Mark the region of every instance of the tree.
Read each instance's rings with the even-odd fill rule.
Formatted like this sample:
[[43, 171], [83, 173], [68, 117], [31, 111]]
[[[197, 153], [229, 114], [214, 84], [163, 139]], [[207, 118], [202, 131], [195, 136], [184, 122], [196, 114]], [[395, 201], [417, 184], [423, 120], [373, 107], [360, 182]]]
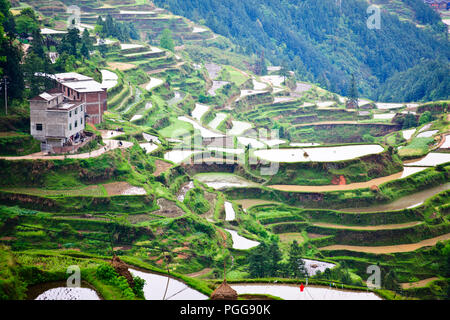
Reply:
[[86, 59], [89, 59], [90, 55], [89, 50], [87, 47], [86, 43], [83, 42], [80, 51], [81, 56]]
[[255, 72], [258, 75], [266, 75], [267, 73], [267, 65], [265, 59], [265, 55], [263, 51], [262, 51], [257, 62], [256, 61]]
[[90, 36], [89, 30], [86, 27], [83, 32], [81, 42], [85, 45], [88, 50], [93, 50], [93, 42]]
[[307, 272], [305, 268], [304, 263], [301, 257], [302, 253], [302, 251], [298, 244], [296, 240], [294, 240], [291, 244], [289, 250], [289, 254], [287, 268], [287, 272], [289, 276], [295, 278], [299, 278], [303, 277], [307, 275]]
[[416, 117], [415, 115], [409, 112], [408, 112], [404, 118], [403, 123], [403, 129], [407, 129], [410, 128], [415, 127], [417, 126], [417, 122]]
[[282, 254], [278, 245], [277, 241], [273, 240], [270, 244], [268, 248], [268, 255], [269, 262], [268, 260], [268, 265], [270, 276], [274, 276], [277, 275], [278, 271], [280, 268], [280, 262], [282, 258]]
[[[15, 43], [15, 33], [16, 35], [14, 20], [9, 10], [11, 6], [10, 2], [5, 0], [0, 0], [0, 76], [8, 78], [8, 99], [20, 98], [23, 96], [24, 82], [21, 63], [22, 61], [23, 53], [21, 47]], [[4, 89], [0, 94], [4, 95]]]
[[397, 280], [397, 276], [394, 270], [395, 269], [391, 269], [386, 275], [383, 280], [383, 287], [389, 290], [391, 290], [396, 291], [400, 289], [400, 286]]
[[102, 43], [103, 44], [99, 44], [98, 47], [100, 53], [103, 58], [108, 51], [108, 48], [106, 44]]
[[161, 47], [170, 51], [174, 52], [174, 46], [175, 48], [174, 42], [172, 38], [172, 32], [168, 29], [164, 29], [164, 30], [162, 33], [160, 40], [160, 45]]
[[18, 34], [32, 34], [37, 30], [39, 30], [39, 22], [37, 18], [33, 9], [29, 8], [26, 8], [21, 11], [19, 15], [15, 17], [15, 24], [16, 30]]
[[249, 257], [249, 272], [252, 278], [264, 278], [268, 273], [270, 266], [268, 262], [267, 252], [268, 250], [266, 243], [262, 242], [259, 246], [252, 251]]
[[356, 82], [355, 76], [356, 75], [352, 74], [351, 82], [348, 96], [349, 98], [347, 104], [347, 105], [358, 108], [359, 107], [358, 98], [358, 90]]
[[78, 49], [78, 45], [81, 43], [81, 39], [79, 35], [79, 30], [76, 28], [72, 28], [68, 30], [68, 32], [63, 38], [57, 49], [57, 50], [60, 54], [67, 53], [76, 57], [79, 56], [77, 49]]
[[286, 77], [290, 76], [289, 75], [289, 69], [288, 64], [286, 60], [283, 60], [281, 65], [280, 74], [284, 78], [283, 81], [286, 81]]
[[420, 116], [419, 121], [419, 125], [423, 125], [424, 124], [432, 121], [433, 119], [433, 117], [430, 111], [426, 111]]

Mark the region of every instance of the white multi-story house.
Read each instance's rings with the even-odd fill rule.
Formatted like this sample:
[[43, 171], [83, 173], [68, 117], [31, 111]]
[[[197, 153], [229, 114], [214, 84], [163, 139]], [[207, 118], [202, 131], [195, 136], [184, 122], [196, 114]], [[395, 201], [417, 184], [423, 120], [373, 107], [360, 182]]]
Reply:
[[30, 118], [31, 134], [36, 139], [41, 141], [41, 149], [44, 151], [52, 151], [56, 148], [60, 148], [77, 144], [82, 137], [85, 126], [85, 121], [86, 103], [81, 101], [67, 101], [62, 93], [54, 91], [49, 93], [45, 92], [35, 97], [30, 100]]

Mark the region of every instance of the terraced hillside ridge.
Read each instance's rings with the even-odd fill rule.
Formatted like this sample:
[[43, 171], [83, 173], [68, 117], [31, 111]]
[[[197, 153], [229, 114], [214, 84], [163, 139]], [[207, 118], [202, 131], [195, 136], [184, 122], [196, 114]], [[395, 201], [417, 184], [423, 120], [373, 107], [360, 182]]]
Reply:
[[[230, 2], [205, 1], [77, 0], [13, 1], [1, 8], [5, 59], [0, 59], [0, 67], [8, 81], [8, 114], [0, 96], [0, 298], [8, 300], [41, 299], [164, 300], [206, 300], [225, 290], [238, 300], [373, 299], [448, 299], [450, 171], [448, 97], [442, 95], [446, 87], [446, 41], [441, 22], [417, 1], [382, 3], [383, 29], [369, 31], [363, 22], [367, 17], [365, 0], [313, 2], [281, 2], [275, 11], [273, 1], [241, 0], [228, 20]], [[52, 72], [70, 74], [78, 91], [93, 84], [78, 79], [93, 78], [107, 97], [103, 109], [90, 101], [52, 87]], [[72, 152], [56, 154], [46, 145], [53, 142], [57, 123], [63, 135], [75, 128], [79, 134], [57, 139]], [[62, 102], [37, 121], [30, 100], [50, 105], [55, 94]], [[80, 6], [81, 20], [79, 38], [75, 29], [67, 30], [70, 5]], [[68, 267], [79, 266], [83, 280], [80, 288], [66, 288]], [[367, 285], [368, 266], [377, 265], [382, 273], [381, 289]], [[93, 125], [89, 118], [78, 117], [82, 106], [102, 113], [101, 123]], [[67, 125], [52, 118], [56, 113], [67, 115]], [[164, 309], [169, 319], [176, 310]]]

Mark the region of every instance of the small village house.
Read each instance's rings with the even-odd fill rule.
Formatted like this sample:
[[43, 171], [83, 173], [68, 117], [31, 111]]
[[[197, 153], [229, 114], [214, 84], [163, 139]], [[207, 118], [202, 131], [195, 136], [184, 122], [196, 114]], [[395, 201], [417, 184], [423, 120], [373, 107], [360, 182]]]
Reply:
[[86, 104], [83, 102], [67, 101], [64, 97], [62, 93], [53, 90], [49, 93], [45, 92], [35, 97], [30, 100], [30, 125], [31, 133], [35, 139], [41, 141], [41, 147], [42, 151], [56, 152], [56, 150], [61, 150], [65, 146], [71, 146], [83, 140], [85, 124], [85, 116]]
[[103, 120], [103, 114], [107, 109], [107, 92], [106, 88], [103, 88], [101, 84], [94, 80], [90, 77], [76, 73], [71, 72], [69, 73], [61, 73], [53, 76], [57, 83], [57, 89], [63, 94], [66, 99], [77, 102], [84, 102], [86, 105], [86, 113], [87, 117], [86, 121], [93, 124], [100, 124]]

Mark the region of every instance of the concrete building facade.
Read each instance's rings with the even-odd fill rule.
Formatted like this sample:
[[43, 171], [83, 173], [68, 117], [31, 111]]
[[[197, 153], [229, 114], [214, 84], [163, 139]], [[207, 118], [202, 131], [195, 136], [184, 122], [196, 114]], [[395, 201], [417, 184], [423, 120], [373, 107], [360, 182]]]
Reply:
[[77, 143], [84, 136], [83, 132], [85, 128], [86, 104], [81, 101], [67, 101], [62, 93], [53, 91], [50, 93], [45, 92], [35, 97], [30, 100], [30, 124], [31, 134], [36, 139], [41, 141], [41, 149], [44, 151], [52, 151], [57, 148], [59, 149], [65, 146]]

